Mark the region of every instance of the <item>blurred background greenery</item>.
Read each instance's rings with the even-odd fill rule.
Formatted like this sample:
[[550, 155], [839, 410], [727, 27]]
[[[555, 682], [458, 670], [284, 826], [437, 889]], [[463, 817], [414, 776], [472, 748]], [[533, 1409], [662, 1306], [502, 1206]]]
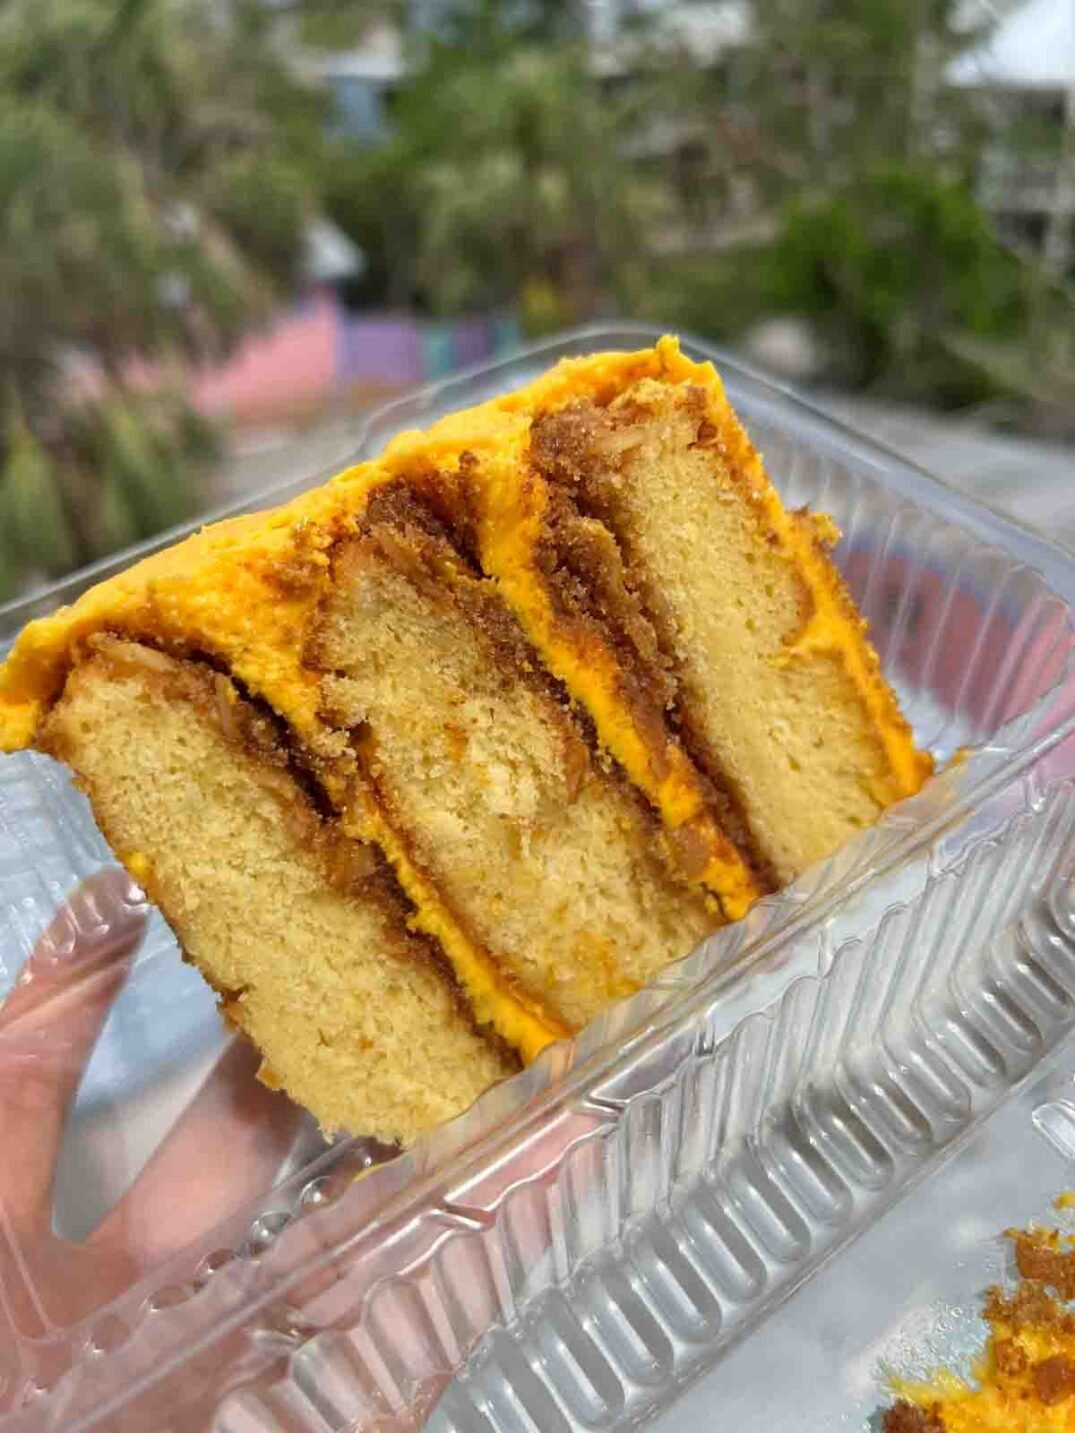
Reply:
[[1075, 437], [1075, 24], [1067, 0], [308, 0], [4, 0], [0, 23], [0, 600], [180, 521], [257, 477], [255, 431], [298, 424], [313, 452], [318, 428], [386, 393], [516, 341], [590, 319], [624, 315], [718, 339], [802, 384], [948, 411], [1052, 441]]

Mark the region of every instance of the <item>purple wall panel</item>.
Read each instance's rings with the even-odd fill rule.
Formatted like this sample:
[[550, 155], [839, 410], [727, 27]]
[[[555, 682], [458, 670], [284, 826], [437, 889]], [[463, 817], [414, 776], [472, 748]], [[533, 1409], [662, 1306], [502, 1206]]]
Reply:
[[455, 325], [453, 343], [455, 366], [459, 368], [468, 367], [482, 362], [492, 357], [494, 347], [492, 325], [484, 316], [461, 320]]
[[339, 363], [338, 382], [343, 385], [366, 382], [403, 387], [416, 386], [424, 380], [424, 370], [420, 328], [413, 319], [352, 317], [341, 310], [339, 321]]

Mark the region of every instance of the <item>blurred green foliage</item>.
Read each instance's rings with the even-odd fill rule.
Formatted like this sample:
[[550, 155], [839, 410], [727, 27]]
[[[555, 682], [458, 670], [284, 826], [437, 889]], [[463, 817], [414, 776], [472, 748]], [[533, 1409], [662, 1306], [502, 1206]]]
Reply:
[[646, 231], [660, 204], [660, 190], [624, 152], [623, 141], [642, 121], [638, 100], [620, 100], [603, 93], [566, 17], [568, 8], [481, 5], [446, 15], [440, 34], [425, 36], [393, 104], [391, 134], [383, 145], [362, 149], [338, 143], [327, 157], [323, 190], [329, 211], [361, 243], [370, 263], [369, 279], [392, 304], [413, 303], [441, 315], [514, 303], [531, 332], [591, 317], [610, 306], [621, 269], [644, 247]]
[[[988, 96], [945, 80], [952, 59], [982, 41], [996, 13], [955, 0], [745, 0], [745, 28], [706, 59], [665, 25], [662, 6], [640, 6], [613, 44], [589, 46], [578, 0], [4, 0], [0, 23], [0, 595], [181, 520], [193, 512], [216, 440], [178, 398], [185, 364], [221, 356], [293, 290], [309, 216], [327, 212], [362, 248], [367, 266], [350, 293], [354, 302], [447, 316], [506, 308], [533, 334], [620, 311], [735, 343], [771, 315], [799, 314], [831, 379], [933, 404], [1049, 394], [1055, 408], [1075, 389], [1075, 318], [1069, 289], [1002, 245], [974, 196], [989, 142], [1046, 159], [1062, 151], [1050, 113], [999, 115]], [[314, 49], [360, 46], [372, 23], [402, 25], [407, 39], [405, 74], [388, 96], [389, 132], [378, 143], [339, 133], [325, 89], [299, 79]], [[147, 359], [173, 386], [151, 396], [130, 381], [132, 354]]]
[[772, 250], [769, 244], [747, 244], [716, 253], [693, 253], [634, 266], [623, 275], [625, 302], [630, 311], [676, 330], [694, 332], [729, 344], [741, 336], [757, 318], [770, 310], [772, 285]]
[[[199, 503], [199, 474], [208, 450], [182, 405], [140, 395], [125, 379], [135, 354], [167, 371], [176, 361], [220, 356], [291, 287], [301, 255], [305, 221], [313, 206], [310, 176], [323, 125], [323, 100], [294, 79], [278, 55], [264, 6], [250, 0], [214, 5], [202, 0], [6, 0], [0, 19], [0, 406], [0, 593], [8, 595], [29, 579], [44, 577], [194, 514]], [[72, 370], [89, 364], [99, 401], [87, 410], [86, 384], [72, 383]]]
[[750, 0], [751, 33], [739, 62], [738, 92], [772, 166], [797, 185], [843, 182], [877, 164], [928, 160], [971, 183], [988, 115], [978, 92], [946, 83], [946, 71], [958, 55], [984, 42], [1000, 11], [966, 5], [963, 0]]
[[935, 388], [947, 336], [954, 331], [996, 338], [1019, 331], [1029, 315], [1025, 266], [999, 243], [983, 213], [964, 186], [938, 177], [922, 166], [888, 165], [815, 198], [802, 198], [789, 204], [771, 258], [770, 295], [775, 308], [807, 315], [825, 336], [841, 379], [855, 386], [887, 386], [909, 396], [928, 396]]
[[0, 572], [13, 567], [17, 558], [46, 570], [63, 570], [73, 563], [75, 548], [73, 535], [62, 503], [52, 456], [24, 423], [16, 419], [9, 430], [6, 463], [0, 478], [0, 530], [4, 535], [6, 561], [0, 564]]
[[[1057, 152], [1061, 132], [978, 89], [951, 85], [945, 75], [955, 57], [984, 40], [997, 14], [945, 0], [751, 0], [747, 37], [713, 73], [681, 66], [675, 88], [691, 150], [683, 214], [695, 220], [699, 236], [680, 253], [654, 255], [634, 266], [628, 291], [634, 310], [731, 343], [763, 319], [791, 312], [806, 323], [823, 366], [817, 377], [934, 406], [953, 406], [1005, 397], [1024, 399], [1023, 421], [1041, 421], [1033, 393], [1049, 393], [1053, 414], [1071, 388], [1075, 310], [1071, 285], [1043, 275], [1039, 260], [1006, 247], [976, 197], [980, 176], [999, 146], [1016, 167], [1021, 154]], [[736, 240], [735, 200], [745, 193], [749, 220]]]
[[194, 514], [200, 471], [220, 453], [219, 434], [176, 393], [135, 394], [119, 389], [92, 402], [72, 405], [64, 415], [61, 437], [47, 445], [21, 420], [12, 421], [5, 433], [5, 459], [0, 471], [0, 602], [14, 596], [27, 580], [62, 573], [187, 520]]
[[984, 40], [994, 17], [947, 0], [749, 0], [745, 33], [705, 64], [660, 29], [658, 9], [597, 56], [580, 42], [576, 8], [518, 0], [458, 0], [413, 47], [408, 72], [393, 99], [388, 142], [371, 146], [337, 139], [327, 153], [322, 188], [329, 211], [361, 244], [369, 262], [356, 299], [447, 314], [511, 305], [531, 333], [618, 310], [733, 342], [769, 315], [794, 312], [810, 325], [829, 378], [942, 405], [993, 396], [1002, 366], [969, 360], [966, 338], [1006, 343], [1034, 332], [1033, 266], [1004, 249], [973, 193], [993, 120], [986, 97], [945, 80], [953, 59]]

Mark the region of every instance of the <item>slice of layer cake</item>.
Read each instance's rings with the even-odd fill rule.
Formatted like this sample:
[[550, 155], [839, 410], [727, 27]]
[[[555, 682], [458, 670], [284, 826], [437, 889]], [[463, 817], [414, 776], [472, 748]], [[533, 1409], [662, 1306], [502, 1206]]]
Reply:
[[915, 747], [823, 545], [833, 534], [824, 520], [785, 513], [729, 408], [713, 368], [688, 362], [669, 339], [650, 351], [566, 362], [528, 388], [394, 441], [384, 454], [273, 512], [218, 524], [104, 584], [22, 634], [0, 676], [0, 746], [50, 749], [74, 768], [115, 851], [158, 900], [188, 954], [225, 995], [227, 1010], [260, 1046], [276, 1079], [326, 1124], [406, 1139], [465, 1105], [478, 1090], [626, 994], [922, 783], [930, 763]]

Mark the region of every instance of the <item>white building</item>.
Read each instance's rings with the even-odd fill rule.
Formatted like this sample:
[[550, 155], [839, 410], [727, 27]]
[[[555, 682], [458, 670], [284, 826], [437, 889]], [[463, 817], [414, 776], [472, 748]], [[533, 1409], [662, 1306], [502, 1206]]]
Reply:
[[1015, 246], [1039, 255], [1053, 274], [1075, 278], [1075, 0], [1025, 0], [1009, 8], [983, 47], [960, 58], [949, 71], [950, 82], [986, 93], [994, 117], [996, 137], [986, 150], [980, 180], [979, 200], [994, 217], [1003, 236]]

